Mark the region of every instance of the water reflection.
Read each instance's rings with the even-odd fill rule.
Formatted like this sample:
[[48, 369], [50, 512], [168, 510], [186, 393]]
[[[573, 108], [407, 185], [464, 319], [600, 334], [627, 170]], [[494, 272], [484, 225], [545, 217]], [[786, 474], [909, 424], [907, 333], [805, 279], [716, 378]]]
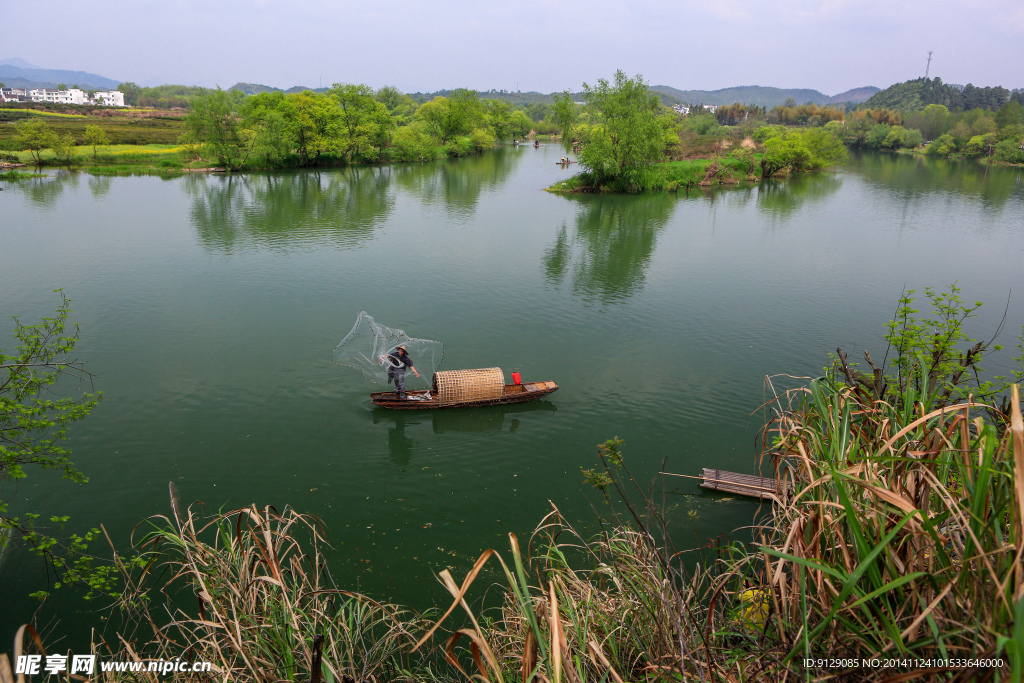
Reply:
[[597, 298], [603, 303], [623, 302], [643, 287], [646, 271], [653, 254], [658, 234], [666, 225], [676, 205], [675, 197], [666, 193], [639, 196], [583, 196], [570, 198], [579, 203], [572, 236], [563, 224], [554, 242], [542, 255], [542, 264], [549, 282], [560, 284], [568, 277], [574, 294], [588, 300]]
[[757, 186], [756, 195], [757, 206], [760, 212], [774, 218], [786, 219], [791, 217], [806, 203], [820, 201], [836, 193], [840, 188], [843, 181], [842, 177], [830, 172], [818, 172], [797, 175], [790, 178], [777, 180], [773, 179], [764, 180]]
[[500, 432], [517, 433], [521, 425], [521, 420], [513, 416], [506, 422], [506, 417], [533, 412], [557, 412], [557, 406], [550, 401], [542, 400], [527, 403], [490, 407], [455, 409], [432, 411], [432, 427], [435, 434], [459, 432], [477, 433], [484, 432]]
[[982, 208], [990, 211], [1000, 209], [1011, 199], [1024, 197], [1024, 173], [1020, 168], [985, 165], [974, 161], [951, 160], [920, 155], [892, 154], [859, 154], [850, 156], [848, 168], [857, 173], [878, 189], [907, 203], [924, 200], [932, 200], [938, 195], [945, 195], [951, 200], [962, 202], [966, 196], [980, 200]]
[[526, 403], [500, 406], [423, 411], [395, 411], [379, 408], [371, 412], [373, 424], [387, 425], [387, 445], [389, 458], [394, 464], [404, 467], [410, 464], [418, 441], [409, 434], [429, 423], [435, 435], [462, 433], [474, 434], [503, 432], [510, 434], [518, 434], [522, 426], [521, 415], [534, 412], [544, 412], [553, 413], [557, 411], [556, 405], [550, 401], [543, 400]]
[[104, 197], [109, 193], [113, 180], [110, 176], [90, 176], [88, 181], [90, 191], [93, 197], [99, 199]]
[[520, 154], [504, 148], [498, 148], [486, 154], [454, 160], [423, 164], [403, 164], [394, 166], [394, 177], [397, 185], [417, 197], [426, 204], [441, 207], [452, 219], [463, 220], [471, 218], [483, 193], [501, 188], [521, 158]]
[[367, 240], [391, 213], [395, 200], [389, 168], [352, 168], [338, 171], [311, 171], [283, 174], [258, 174], [215, 176], [191, 176], [184, 179], [185, 192], [193, 197], [191, 218], [203, 246], [210, 250], [229, 251], [250, 246], [281, 248], [330, 244], [346, 248], [354, 247]]
[[[52, 209], [63, 194], [69, 178], [67, 173], [63, 173], [63, 177], [57, 176], [34, 178], [25, 178], [6, 183], [4, 187], [5, 192], [21, 193], [36, 207], [46, 209]], [[77, 178], [73, 184], [77, 185]]]

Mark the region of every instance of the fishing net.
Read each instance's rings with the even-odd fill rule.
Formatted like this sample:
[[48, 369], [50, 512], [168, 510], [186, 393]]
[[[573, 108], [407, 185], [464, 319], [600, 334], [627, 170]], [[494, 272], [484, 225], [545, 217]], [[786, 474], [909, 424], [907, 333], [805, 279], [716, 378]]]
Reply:
[[353, 328], [333, 350], [333, 360], [337, 363], [359, 369], [365, 378], [380, 385], [388, 384], [389, 370], [395, 362], [388, 355], [399, 346], [404, 346], [415, 368], [421, 374], [419, 379], [410, 370], [405, 373], [406, 388], [430, 387], [433, 376], [443, 362], [443, 346], [441, 342], [411, 337], [402, 330], [383, 326], [363, 310], [358, 316]]

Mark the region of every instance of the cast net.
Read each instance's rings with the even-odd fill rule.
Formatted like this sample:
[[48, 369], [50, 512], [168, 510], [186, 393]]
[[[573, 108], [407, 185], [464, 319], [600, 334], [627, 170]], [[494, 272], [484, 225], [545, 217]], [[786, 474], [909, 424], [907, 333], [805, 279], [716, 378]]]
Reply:
[[396, 363], [388, 356], [399, 346], [404, 346], [413, 365], [420, 374], [418, 379], [411, 370], [405, 373], [406, 388], [430, 388], [433, 376], [443, 362], [443, 346], [441, 342], [411, 337], [400, 329], [390, 328], [375, 322], [373, 317], [362, 311], [358, 316], [353, 328], [333, 350], [333, 360], [337, 363], [358, 369], [369, 380], [381, 385], [389, 384], [389, 369]]

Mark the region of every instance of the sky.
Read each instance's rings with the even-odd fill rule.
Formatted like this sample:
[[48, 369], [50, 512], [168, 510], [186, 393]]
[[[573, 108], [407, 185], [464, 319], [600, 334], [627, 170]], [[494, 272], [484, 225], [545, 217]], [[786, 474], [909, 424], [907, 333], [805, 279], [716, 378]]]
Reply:
[[[711, 0], [524, 0], [512, 3], [489, 0], [164, 0], [157, 2], [114, 0], [0, 0], [0, 24], [5, 25], [0, 58], [20, 58], [44, 68], [79, 70], [146, 85], [170, 83], [228, 87], [239, 81], [286, 88], [296, 85], [315, 87], [341, 82], [396, 86], [408, 93], [459, 87], [549, 92], [580, 89], [582, 83], [612, 77], [617, 69], [642, 76], [649, 84], [708, 90], [743, 85], [817, 89], [830, 95], [865, 85], [882, 86], [924, 76], [928, 52], [934, 51], [930, 74], [951, 83], [1024, 88], [1024, 2], [1017, 0], [793, 0], [726, 2]], [[42, 41], [46, 27], [64, 30]]]

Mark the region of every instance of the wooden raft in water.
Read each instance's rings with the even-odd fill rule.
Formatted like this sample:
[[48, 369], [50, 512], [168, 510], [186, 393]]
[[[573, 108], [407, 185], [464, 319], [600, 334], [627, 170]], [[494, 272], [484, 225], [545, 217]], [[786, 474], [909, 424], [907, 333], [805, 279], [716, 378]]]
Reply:
[[701, 488], [723, 491], [751, 497], [772, 500], [782, 498], [782, 484], [778, 479], [742, 474], [715, 469], [703, 468]]

